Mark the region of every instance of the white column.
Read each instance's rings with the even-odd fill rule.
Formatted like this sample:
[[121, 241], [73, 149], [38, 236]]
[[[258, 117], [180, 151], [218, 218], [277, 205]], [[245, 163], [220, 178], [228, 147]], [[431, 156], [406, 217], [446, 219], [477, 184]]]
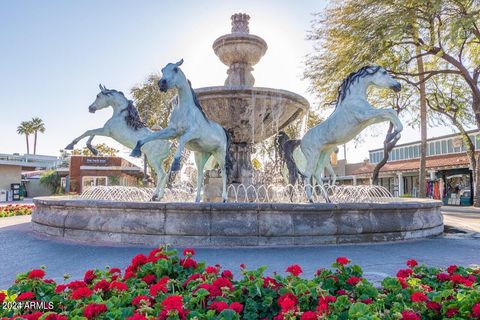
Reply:
[[401, 196], [404, 194], [404, 184], [402, 174], [400, 171], [398, 174], [397, 172], [398, 184], [398, 195]]
[[353, 181], [352, 183], [355, 187], [357, 185], [357, 181], [356, 176], [353, 176]]

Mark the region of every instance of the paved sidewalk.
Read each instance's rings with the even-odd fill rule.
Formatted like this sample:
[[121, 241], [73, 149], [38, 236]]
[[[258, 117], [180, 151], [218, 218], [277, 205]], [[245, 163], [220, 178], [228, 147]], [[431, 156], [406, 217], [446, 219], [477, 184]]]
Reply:
[[[390, 243], [305, 247], [275, 248], [257, 248], [197, 249], [197, 259], [205, 261], [209, 264], [219, 264], [233, 271], [238, 277], [240, 264], [245, 263], [250, 269], [265, 265], [269, 265], [268, 274], [277, 271], [282, 273], [289, 264], [297, 263], [301, 265], [306, 276], [312, 276], [318, 267], [328, 267], [339, 256], [347, 256], [355, 263], [361, 265], [367, 278], [376, 282], [388, 275], [394, 275], [398, 269], [405, 267], [405, 261], [410, 258], [415, 258], [420, 262], [435, 266], [447, 266], [451, 264], [480, 264], [480, 239], [460, 235], [455, 239], [444, 237], [413, 241]], [[146, 253], [158, 244], [152, 244], [152, 248], [138, 247], [124, 247], [89, 245], [75, 243], [37, 236], [31, 230], [27, 217], [0, 218], [0, 289], [6, 288], [13, 283], [15, 274], [43, 265], [47, 266], [47, 277], [61, 282], [65, 273], [69, 273], [76, 279], [82, 278], [85, 271], [91, 268], [103, 268], [107, 266], [126, 267], [136, 253]]]
[[450, 207], [444, 206], [441, 208], [444, 218], [444, 224], [451, 227], [468, 232], [473, 233], [480, 233], [480, 209], [471, 207]]

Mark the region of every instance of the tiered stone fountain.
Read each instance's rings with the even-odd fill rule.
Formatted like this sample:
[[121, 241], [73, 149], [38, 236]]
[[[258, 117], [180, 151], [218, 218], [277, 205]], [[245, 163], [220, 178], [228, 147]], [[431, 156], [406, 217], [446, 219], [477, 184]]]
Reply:
[[[254, 87], [255, 80], [252, 74], [253, 68], [260, 60], [267, 50], [267, 43], [260, 37], [249, 33], [249, 14], [238, 13], [231, 16], [232, 26], [231, 33], [221, 36], [213, 42], [213, 50], [223, 64], [228, 65], [227, 78], [223, 86], [199, 88], [195, 90], [202, 105], [208, 117], [219, 123], [232, 133], [233, 141], [232, 151], [235, 161], [232, 177], [232, 183], [241, 183], [248, 186], [253, 183], [252, 176], [251, 156], [254, 144], [263, 141], [277, 132], [305, 113], [309, 107], [308, 101], [300, 95], [284, 90], [259, 87]], [[209, 193], [218, 194], [217, 190], [209, 192], [209, 183], [207, 174], [206, 189], [207, 200]]]
[[[428, 199], [397, 199], [376, 194], [369, 191], [368, 185], [359, 193], [352, 189], [353, 197], [348, 195], [349, 188], [343, 188], [332, 203], [310, 203], [281, 201], [233, 202], [226, 203], [205, 201], [201, 203], [183, 202], [180, 196], [173, 195], [171, 202], [145, 202], [137, 195], [133, 198], [115, 199], [115, 190], [110, 189], [104, 190], [109, 197], [96, 198], [81, 196], [46, 197], [34, 199], [36, 207], [32, 217], [33, 230], [44, 235], [79, 241], [146, 245], [151, 246], [169, 243], [178, 246], [248, 246], [309, 245], [404, 240], [437, 235], [443, 233], [443, 225], [440, 201]], [[236, 162], [233, 182], [248, 185], [252, 182], [252, 170], [250, 161], [253, 145], [271, 136], [300, 116], [308, 109], [309, 103], [302, 97], [289, 91], [254, 87], [253, 67], [265, 53], [267, 46], [264, 40], [249, 33], [248, 23], [249, 15], [236, 13], [232, 18], [232, 32], [217, 39], [213, 45], [214, 51], [223, 63], [229, 67], [225, 85], [197, 89], [198, 96], [208, 116], [221, 124], [232, 132]], [[122, 190], [121, 194], [142, 194], [144, 190]], [[210, 193], [220, 195], [220, 190]]]

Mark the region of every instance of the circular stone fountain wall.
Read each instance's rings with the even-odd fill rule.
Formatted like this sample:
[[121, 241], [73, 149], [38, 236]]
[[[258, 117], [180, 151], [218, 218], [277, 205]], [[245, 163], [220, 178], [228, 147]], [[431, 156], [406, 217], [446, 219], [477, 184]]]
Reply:
[[292, 204], [288, 203], [170, 203], [148, 202], [118, 202], [82, 199], [69, 197], [43, 197], [34, 199], [36, 207], [32, 216], [33, 231], [43, 234], [76, 241], [131, 244], [153, 246], [167, 243], [178, 246], [214, 247], [237, 246], [288, 246], [390, 241], [421, 238], [441, 234], [443, 230], [443, 219], [440, 211], [441, 201], [414, 199], [410, 200], [394, 199], [385, 203]]

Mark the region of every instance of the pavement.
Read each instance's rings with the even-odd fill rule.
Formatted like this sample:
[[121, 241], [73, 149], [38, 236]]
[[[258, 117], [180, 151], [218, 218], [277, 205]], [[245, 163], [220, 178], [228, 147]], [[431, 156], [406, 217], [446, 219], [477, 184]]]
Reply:
[[[365, 277], [377, 283], [386, 276], [393, 275], [401, 268], [405, 268], [405, 260], [412, 258], [432, 266], [445, 267], [452, 264], [465, 265], [480, 264], [480, 222], [474, 213], [453, 212], [445, 210], [445, 222], [451, 232], [439, 237], [420, 240], [399, 242], [345, 245], [331, 245], [308, 247], [244, 248], [197, 248], [196, 260], [205, 261], [210, 265], [218, 264], [233, 271], [237, 277], [240, 273], [239, 264], [244, 263], [249, 269], [265, 265], [269, 267], [266, 273], [283, 272], [287, 266], [295, 263], [302, 266], [305, 276], [312, 277], [317, 268], [330, 266], [337, 256], [346, 256], [363, 268]], [[125, 247], [76, 243], [37, 235], [31, 229], [29, 216], [0, 218], [0, 289], [5, 289], [13, 283], [15, 274], [29, 270], [43, 265], [47, 266], [47, 277], [62, 282], [63, 275], [68, 273], [75, 279], [81, 279], [85, 271], [92, 268], [118, 267], [123, 268], [129, 264], [133, 256], [138, 253], [146, 253], [157, 245], [153, 244], [149, 247]]]

